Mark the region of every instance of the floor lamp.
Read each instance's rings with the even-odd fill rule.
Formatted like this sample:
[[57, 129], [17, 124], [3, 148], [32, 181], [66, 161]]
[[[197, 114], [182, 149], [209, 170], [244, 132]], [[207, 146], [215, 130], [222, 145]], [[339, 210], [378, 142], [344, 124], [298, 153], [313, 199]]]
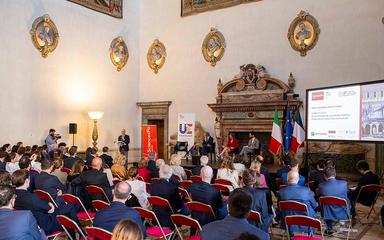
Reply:
[[93, 126], [92, 138], [93, 142], [93, 147], [97, 150], [98, 150], [97, 145], [98, 135], [97, 124], [97, 120], [101, 119], [102, 115], [103, 117], [104, 112], [96, 111], [89, 111], [88, 114], [89, 118], [93, 120], [94, 125]]

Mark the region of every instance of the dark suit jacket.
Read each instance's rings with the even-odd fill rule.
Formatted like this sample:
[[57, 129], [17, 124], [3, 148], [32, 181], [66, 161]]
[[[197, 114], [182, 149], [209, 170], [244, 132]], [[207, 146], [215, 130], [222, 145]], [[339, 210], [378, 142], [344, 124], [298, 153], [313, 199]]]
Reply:
[[323, 183], [324, 181], [325, 183], [324, 172], [325, 171], [320, 171], [316, 169], [316, 170], [311, 171], [308, 178], [309, 181], [314, 181], [315, 183], [314, 189], [311, 189], [314, 190], [317, 188], [318, 188], [319, 184]]
[[195, 166], [192, 170], [193, 175], [200, 176], [201, 170], [203, 166], [199, 165], [197, 166]]
[[138, 225], [142, 230], [144, 238], [146, 238], [146, 230], [144, 226], [140, 216], [138, 212], [132, 208], [128, 207], [123, 203], [117, 202], [112, 202], [110, 206], [97, 212], [94, 219], [94, 226], [99, 227], [108, 231], [112, 232], [114, 228], [120, 220], [126, 219], [131, 220], [138, 224]]
[[278, 178], [282, 178], [282, 174], [284, 173], [288, 173], [290, 171], [290, 167], [286, 165], [284, 166], [277, 171], [276, 176]]
[[5, 162], [1, 161], [0, 162], [0, 170], [5, 170], [6, 164]]
[[151, 177], [154, 178], [158, 178], [159, 176], [159, 171], [156, 166], [156, 161], [154, 160], [149, 160], [148, 163], [147, 169], [148, 167], [148, 169], [151, 173]]
[[202, 155], [209, 153], [214, 152], [214, 141], [212, 137], [210, 136], [209, 135], [208, 139], [206, 139], [204, 138], [202, 143], [201, 150], [201, 154], [204, 154]]
[[[106, 174], [101, 171], [95, 169], [91, 169], [93, 170], [86, 171], [82, 173], [79, 177], [75, 178], [72, 182], [72, 184], [81, 185], [84, 190], [86, 186], [91, 185], [95, 185], [101, 187], [105, 192], [110, 201], [111, 199], [112, 201], [112, 191]], [[86, 199], [84, 200], [88, 201], [88, 205], [89, 204], [91, 200], [95, 200], [97, 199], [106, 201], [107, 200], [103, 197], [105, 196], [100, 196], [93, 194], [92, 196], [88, 196], [86, 193]]]
[[[209, 184], [205, 182], [197, 182], [195, 183], [194, 183], [190, 186], [190, 190], [193, 202], [194, 201], [196, 201], [204, 203], [210, 205], [214, 211], [217, 218], [218, 214], [218, 209], [223, 207], [224, 204], [221, 195], [220, 191], [214, 188]], [[214, 220], [211, 214], [196, 212], [192, 212], [192, 217], [198, 221], [199, 221], [200, 225], [203, 226], [208, 223], [212, 222]]]
[[113, 158], [109, 155], [104, 153], [99, 157], [101, 157], [104, 163], [105, 164], [110, 168], [113, 164]]
[[30, 210], [37, 221], [38, 225], [48, 234], [53, 233], [53, 232], [61, 229], [60, 223], [56, 220], [56, 214], [49, 214], [50, 207], [47, 201], [41, 199], [35, 194], [28, 192], [30, 191], [20, 189], [16, 189], [17, 199], [16, 197], [14, 208], [17, 210]]
[[253, 225], [248, 223], [247, 219], [241, 219], [232, 217], [228, 215], [227, 217], [222, 220], [212, 222], [206, 225], [202, 228], [201, 237], [202, 240], [218, 240], [216, 239], [225, 240], [232, 240], [239, 236], [242, 233], [247, 232], [254, 235], [258, 236], [260, 240], [268, 240], [270, 239], [269, 235], [260, 229]]
[[[356, 199], [361, 187], [366, 185], [373, 184], [380, 184], [379, 179], [379, 177], [375, 174], [373, 172], [369, 171], [359, 179], [357, 188], [351, 192], [351, 201], [356, 201]], [[374, 193], [364, 193], [362, 192], [357, 200], [360, 203], [366, 206], [371, 206], [375, 201], [376, 194]]]
[[36, 176], [35, 179], [35, 185], [36, 189], [40, 189], [50, 193], [53, 198], [53, 199], [57, 199], [57, 190], [59, 189], [63, 191], [64, 194], [66, 190], [66, 187], [61, 183], [57, 177], [49, 174], [45, 172], [42, 172]]
[[122, 141], [126, 144], [121, 146], [120, 145], [120, 150], [129, 151], [129, 147], [130, 139], [129, 135], [125, 135], [123, 139], [122, 135], [121, 134], [118, 138], [118, 141]]
[[0, 240], [41, 240], [46, 239], [44, 232], [39, 230], [36, 220], [30, 211], [12, 211], [11, 209], [7, 209], [3, 208], [4, 209], [0, 209]]
[[[167, 199], [171, 205], [172, 208], [175, 214], [180, 210], [183, 205], [183, 202], [178, 192], [178, 188], [175, 184], [171, 183], [164, 179], [160, 179], [160, 181], [151, 184], [150, 195], [154, 196], [158, 196]], [[167, 208], [155, 206], [154, 205], [153, 209], [160, 222], [163, 227], [169, 227], [173, 229], [174, 227], [170, 219], [170, 215], [173, 213]]]
[[350, 214], [350, 205], [348, 197], [348, 184], [346, 181], [342, 180], [337, 180], [333, 178], [320, 184], [319, 185], [319, 196], [333, 196], [341, 198], [346, 200], [348, 204], [349, 207], [345, 208], [332, 205], [327, 205], [323, 206], [322, 212], [323, 214], [323, 218], [326, 220], [343, 220], [348, 219], [348, 218]]
[[94, 156], [90, 154], [86, 156], [86, 164], [87, 166], [91, 166], [92, 164], [92, 162], [95, 157], [96, 156]]
[[260, 189], [249, 186], [243, 188], [249, 192], [252, 196], [253, 201], [252, 210], [259, 212], [261, 216], [263, 224], [263, 225], [258, 226], [264, 230], [264, 231], [268, 232], [268, 228], [269, 224], [272, 219], [269, 215], [268, 212], [267, 198], [266, 200], [268, 189]]
[[30, 182], [30, 186], [28, 187], [28, 191], [32, 192], [36, 189], [35, 184], [35, 180], [37, 175], [39, 175], [39, 172], [38, 172], [34, 170], [30, 170], [29, 173]]
[[82, 159], [76, 156], [71, 156], [67, 158], [64, 161], [64, 168], [72, 169], [73, 166], [76, 161], [81, 160], [82, 160]]

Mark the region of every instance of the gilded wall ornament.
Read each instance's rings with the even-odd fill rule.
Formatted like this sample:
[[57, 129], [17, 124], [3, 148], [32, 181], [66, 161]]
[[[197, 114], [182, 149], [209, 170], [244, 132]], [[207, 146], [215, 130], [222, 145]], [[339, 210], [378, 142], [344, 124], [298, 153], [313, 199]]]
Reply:
[[306, 56], [307, 52], [313, 48], [316, 44], [320, 33], [320, 29], [317, 20], [311, 15], [305, 11], [301, 11], [297, 16], [291, 23], [288, 32], [287, 36], [291, 45], [294, 50], [299, 51], [301, 56]]
[[210, 32], [206, 35], [202, 44], [202, 53], [205, 60], [211, 64], [211, 66], [215, 66], [218, 61], [220, 61], [224, 54], [226, 46], [225, 41], [223, 34], [216, 29], [215, 28], [211, 28]]
[[149, 67], [153, 70], [155, 74], [157, 74], [159, 70], [164, 64], [167, 56], [165, 47], [163, 43], [161, 43], [157, 38], [151, 45], [148, 50], [147, 55], [147, 60]]
[[47, 14], [38, 18], [33, 22], [32, 27], [30, 31], [32, 41], [34, 45], [41, 53], [42, 57], [46, 58], [49, 53], [54, 51], [56, 48], [58, 44], [59, 36], [58, 31], [54, 23]]
[[109, 52], [110, 54], [110, 58], [114, 66], [116, 66], [118, 72], [119, 71], [126, 65], [129, 57], [128, 49], [126, 44], [124, 40], [120, 36], [114, 39], [113, 39], [110, 45]]

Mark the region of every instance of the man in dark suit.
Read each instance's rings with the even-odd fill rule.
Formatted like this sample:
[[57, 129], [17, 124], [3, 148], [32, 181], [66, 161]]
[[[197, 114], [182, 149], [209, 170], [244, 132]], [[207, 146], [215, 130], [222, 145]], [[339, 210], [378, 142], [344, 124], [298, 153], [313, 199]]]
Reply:
[[97, 155], [96, 157], [97, 152], [96, 148], [91, 148], [89, 153], [86, 157], [86, 165], [88, 166], [92, 166], [92, 163], [93, 159], [97, 157]]
[[5, 151], [1, 150], [0, 151], [0, 170], [5, 170], [6, 165], [6, 161], [5, 161], [8, 155]]
[[255, 226], [248, 223], [247, 218], [249, 213], [252, 208], [252, 196], [245, 190], [241, 188], [238, 188], [231, 192], [228, 201], [228, 207], [229, 215], [222, 220], [215, 221], [208, 224], [203, 227], [201, 234], [201, 239], [206, 240], [214, 240], [218, 239], [223, 240], [233, 240], [242, 233], [247, 232], [256, 235], [259, 239], [264, 240], [270, 239], [268, 234], [263, 231]]
[[27, 156], [23, 156], [19, 161], [19, 165], [20, 169], [25, 169], [28, 171], [29, 175], [29, 180], [30, 185], [28, 187], [28, 191], [30, 191], [32, 193], [35, 189], [35, 179], [37, 175], [39, 175], [40, 174], [36, 171], [31, 171], [31, 159]]
[[81, 160], [83, 160], [80, 157], [76, 156], [77, 152], [77, 146], [71, 146], [69, 150], [69, 157], [64, 160], [64, 168], [72, 169], [73, 166], [76, 161]]
[[[79, 177], [75, 178], [72, 182], [73, 184], [80, 185], [85, 189], [85, 187], [90, 185], [94, 185], [98, 186], [102, 188], [106, 194], [109, 200], [112, 200], [112, 191], [107, 176], [103, 171], [102, 166], [102, 159], [98, 157], [97, 157], [93, 159], [92, 164], [92, 170], [84, 171]], [[96, 194], [92, 194], [92, 196], [88, 196], [86, 199], [87, 206], [90, 206], [91, 200], [93, 200], [97, 199], [106, 201], [106, 199], [102, 196], [97, 196]]]
[[13, 208], [15, 201], [16, 196], [14, 188], [10, 186], [6, 185], [0, 185], [0, 239], [6, 239], [29, 240], [40, 240], [46, 239], [44, 232], [40, 230], [37, 224], [36, 220], [30, 211], [24, 211], [20, 210], [14, 211]]
[[349, 197], [350, 200], [352, 205], [352, 215], [354, 216], [355, 214], [354, 203], [358, 202], [366, 206], [371, 206], [374, 202], [375, 204], [376, 197], [376, 193], [368, 192], [364, 192], [360, 193], [360, 195], [358, 199], [357, 199], [359, 191], [360, 191], [361, 187], [366, 185], [373, 184], [380, 184], [379, 177], [371, 171], [370, 171], [368, 162], [361, 160], [356, 165], [357, 170], [363, 175], [358, 181], [358, 185], [355, 189], [350, 192]]
[[[172, 208], [174, 213], [178, 213], [186, 215], [189, 214], [178, 192], [178, 186], [170, 182], [170, 179], [173, 173], [169, 165], [164, 164], [160, 168], [159, 174], [160, 178], [160, 181], [152, 183], [150, 189], [150, 195], [154, 196], [158, 196], [168, 200]], [[165, 207], [153, 206], [153, 209], [159, 219], [160, 223], [163, 227], [168, 227], [174, 230], [174, 226], [170, 219], [170, 215], [172, 214], [171, 210]]]
[[[317, 202], [315, 201], [313, 192], [307, 187], [302, 186], [298, 185], [299, 179], [299, 175], [298, 171], [292, 170], [288, 173], [288, 186], [280, 190], [279, 191], [279, 201], [290, 200], [297, 201], [306, 204], [308, 211], [308, 215], [311, 217], [316, 218], [316, 212], [315, 210], [318, 206]], [[282, 219], [285, 219], [285, 216], [291, 215], [304, 214], [301, 212], [287, 210], [282, 211]], [[304, 227], [291, 226], [289, 231], [296, 232], [308, 232], [308, 228]], [[283, 229], [285, 229], [285, 222], [286, 221], [282, 220], [281, 223]]]
[[126, 130], [124, 129], [121, 130], [121, 134], [118, 138], [118, 141], [120, 145], [119, 149], [121, 153], [123, 153], [126, 157], [128, 163], [128, 155], [130, 139], [129, 135], [126, 135]]
[[319, 184], [325, 181], [324, 166], [324, 160], [318, 160], [316, 164], [316, 169], [310, 172], [309, 175], [308, 180], [310, 181], [314, 181], [314, 188], [310, 190], [314, 190], [318, 188]]
[[[201, 170], [200, 176], [201, 176], [203, 182], [197, 182], [193, 183], [190, 187], [191, 196], [193, 201], [201, 202], [207, 204], [211, 206], [214, 212], [217, 219], [223, 219], [227, 215], [226, 206], [223, 201], [220, 191], [214, 188], [210, 184], [211, 180], [213, 176], [213, 169], [209, 166], [204, 166]], [[215, 220], [211, 214], [205, 213], [196, 212], [192, 212], [192, 217], [197, 220], [200, 224], [202, 226]]]
[[341, 198], [346, 200], [349, 206], [346, 208], [333, 205], [327, 205], [323, 206], [322, 213], [323, 211], [323, 217], [327, 224], [328, 231], [333, 232], [333, 222], [339, 220], [344, 220], [349, 218], [350, 214], [350, 205], [348, 197], [348, 183], [343, 180], [336, 180], [336, 169], [333, 167], [327, 167], [324, 171], [325, 176], [327, 180], [319, 185], [319, 196], [332, 196]]
[[137, 211], [132, 208], [126, 206], [125, 203], [128, 199], [131, 193], [131, 186], [125, 182], [121, 182], [116, 184], [114, 189], [113, 200], [110, 206], [97, 212], [94, 219], [94, 226], [99, 227], [108, 231], [112, 232], [114, 228], [120, 220], [126, 219], [131, 220], [140, 226], [143, 233], [144, 238], [146, 238], [146, 230], [144, 226], [140, 216]]
[[159, 176], [158, 168], [156, 166], [156, 159], [157, 157], [155, 152], [149, 152], [148, 155], [148, 163], [147, 167], [148, 169], [151, 173], [151, 177], [154, 178], [158, 178]]
[[106, 146], [104, 146], [102, 150], [103, 152], [103, 154], [99, 157], [102, 158], [104, 164], [109, 168], [113, 165], [113, 158], [108, 154], [109, 148]]
[[200, 147], [200, 151], [201, 155], [208, 155], [210, 153], [214, 153], [214, 140], [210, 135], [208, 132], [204, 132], [204, 136], [201, 148]]

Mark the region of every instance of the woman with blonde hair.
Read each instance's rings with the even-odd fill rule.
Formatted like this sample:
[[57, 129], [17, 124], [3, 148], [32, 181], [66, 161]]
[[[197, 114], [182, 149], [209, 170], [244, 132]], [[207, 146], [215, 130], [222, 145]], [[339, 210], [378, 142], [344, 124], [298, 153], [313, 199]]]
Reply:
[[112, 234], [112, 236], [111, 240], [143, 240], [143, 234], [139, 226], [134, 222], [130, 220], [121, 220], [114, 228]]
[[172, 168], [173, 172], [173, 174], [179, 177], [181, 181], [182, 180], [186, 180], [187, 178], [187, 176], [185, 172], [183, 167], [179, 166], [181, 165], [181, 158], [180, 156], [176, 154], [172, 154], [171, 156], [170, 163], [170, 167]]
[[229, 180], [232, 184], [233, 188], [238, 188], [239, 186], [239, 177], [238, 173], [234, 167], [233, 162], [227, 158], [226, 158], [222, 161], [221, 166], [218, 170], [217, 175], [217, 179], [224, 179]]
[[268, 188], [268, 186], [266, 182], [265, 176], [263, 174], [262, 175], [260, 170], [261, 168], [261, 163], [259, 161], [255, 160], [251, 162], [250, 169], [251, 170], [255, 171], [256, 176], [255, 177], [257, 185], [256, 187], [264, 188]]
[[126, 156], [122, 154], [119, 152], [117, 156], [113, 159], [113, 164], [111, 167], [112, 176], [113, 175], [117, 175], [122, 180], [126, 180], [127, 178], [127, 169], [125, 168], [126, 160]]
[[66, 183], [68, 174], [64, 172], [61, 171], [61, 170], [63, 167], [64, 163], [62, 159], [60, 158], [55, 158], [53, 162], [53, 167], [54, 165], [53, 172], [52, 170], [51, 175], [53, 175], [57, 177], [61, 183], [65, 185]]

